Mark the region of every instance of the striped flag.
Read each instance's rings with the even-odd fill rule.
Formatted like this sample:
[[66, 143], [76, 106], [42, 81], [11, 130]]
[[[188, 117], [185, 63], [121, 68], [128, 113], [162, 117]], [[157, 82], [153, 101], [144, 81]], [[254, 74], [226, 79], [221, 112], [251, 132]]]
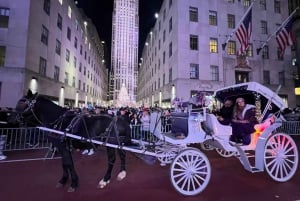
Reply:
[[282, 57], [284, 53], [287, 46], [293, 45], [293, 41], [292, 30], [293, 20], [289, 20], [287, 24], [279, 30], [276, 34], [276, 40], [278, 45], [281, 52], [281, 54]]
[[238, 55], [243, 54], [247, 49], [248, 48], [251, 35], [252, 31], [252, 7], [248, 12], [244, 19], [240, 25], [235, 33], [237, 38], [241, 44], [240, 49], [238, 52]]

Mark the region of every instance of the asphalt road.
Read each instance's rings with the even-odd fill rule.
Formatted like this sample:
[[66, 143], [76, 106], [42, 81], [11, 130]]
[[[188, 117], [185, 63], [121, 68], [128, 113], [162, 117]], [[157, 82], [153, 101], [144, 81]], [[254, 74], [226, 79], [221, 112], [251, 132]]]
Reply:
[[[104, 189], [97, 189], [96, 186], [104, 174], [106, 166], [106, 152], [104, 146], [92, 156], [84, 156], [79, 152], [74, 151], [74, 159], [76, 167], [80, 180], [80, 186], [74, 193], [67, 193], [68, 186], [58, 189], [55, 186], [62, 173], [61, 168], [60, 159], [44, 160], [35, 160], [23, 162], [0, 162], [0, 201], [84, 201], [113, 201], [117, 200], [132, 201], [293, 201], [300, 200], [300, 173], [298, 168], [295, 176], [289, 181], [284, 183], [279, 183], [272, 180], [266, 172], [256, 173], [251, 173], [245, 170], [238, 160], [234, 157], [228, 158], [222, 158], [214, 151], [204, 151], [210, 161], [212, 169], [212, 177], [206, 189], [201, 193], [195, 196], [184, 196], [178, 193], [173, 187], [169, 177], [169, 165], [163, 167], [157, 162], [153, 165], [149, 165], [129, 152], [127, 154], [127, 176], [122, 182], [115, 179], [120, 167], [118, 158], [115, 166], [111, 183]], [[43, 157], [45, 153], [45, 149], [40, 151], [16, 152], [10, 152], [6, 153], [9, 160], [13, 160], [26, 157]], [[300, 140], [296, 140], [298, 145]]]

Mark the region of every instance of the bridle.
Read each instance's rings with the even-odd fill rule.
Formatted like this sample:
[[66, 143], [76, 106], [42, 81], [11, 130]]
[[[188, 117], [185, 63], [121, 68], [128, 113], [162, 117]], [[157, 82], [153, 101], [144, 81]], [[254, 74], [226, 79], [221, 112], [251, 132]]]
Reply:
[[17, 115], [17, 121], [22, 122], [24, 122], [25, 119], [29, 119], [29, 117], [33, 116], [34, 118], [39, 124], [44, 125], [45, 125], [45, 123], [41, 121], [34, 109], [35, 107], [36, 101], [37, 103], [38, 94], [37, 94], [32, 98], [28, 98], [24, 97], [18, 101], [17, 108], [16, 108], [18, 112]]

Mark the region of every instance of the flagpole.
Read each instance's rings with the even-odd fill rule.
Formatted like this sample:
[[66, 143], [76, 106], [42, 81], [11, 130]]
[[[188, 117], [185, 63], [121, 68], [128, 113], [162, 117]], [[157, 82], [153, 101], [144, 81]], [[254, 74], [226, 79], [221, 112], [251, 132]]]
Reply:
[[225, 42], [225, 43], [222, 44], [222, 49], [225, 50], [225, 48], [228, 42], [232, 37], [239, 27], [249, 12], [253, 5], [256, 0], [253, 0], [251, 4], [248, 8], [246, 12], [239, 22], [238, 24], [232, 32], [227, 38]]
[[268, 42], [277, 32], [285, 26], [290, 19], [295, 13], [299, 8], [298, 6], [285, 20], [281, 25], [281, 26], [277, 28], [277, 30], [270, 35], [267, 39], [260, 47], [256, 49], [257, 53], [258, 56], [261, 50]]

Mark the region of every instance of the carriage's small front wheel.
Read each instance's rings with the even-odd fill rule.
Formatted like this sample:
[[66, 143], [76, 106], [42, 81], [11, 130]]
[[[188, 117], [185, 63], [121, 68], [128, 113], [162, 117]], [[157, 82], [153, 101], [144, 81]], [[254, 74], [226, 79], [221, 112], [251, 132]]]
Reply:
[[196, 195], [200, 193], [205, 189], [209, 182], [211, 177], [211, 167], [208, 159], [204, 153], [197, 149], [193, 148], [188, 148], [179, 153], [174, 159], [174, 160], [170, 167], [170, 178], [173, 185], [176, 190], [180, 193], [184, 195], [191, 196]]
[[276, 133], [269, 138], [265, 146], [264, 155], [264, 162], [265, 168], [268, 173], [272, 179], [279, 182], [283, 182], [287, 181], [292, 178], [296, 171], [298, 166], [298, 150], [296, 144], [291, 136], [281, 133]]
[[235, 155], [236, 152], [223, 150], [223, 149], [216, 148], [216, 152], [221, 156], [225, 158], [227, 158]]
[[164, 145], [158, 146], [155, 149], [156, 156], [157, 158], [161, 163], [162, 164], [170, 164], [176, 156], [177, 155], [179, 151], [177, 146], [175, 147], [171, 145], [165, 144]]

